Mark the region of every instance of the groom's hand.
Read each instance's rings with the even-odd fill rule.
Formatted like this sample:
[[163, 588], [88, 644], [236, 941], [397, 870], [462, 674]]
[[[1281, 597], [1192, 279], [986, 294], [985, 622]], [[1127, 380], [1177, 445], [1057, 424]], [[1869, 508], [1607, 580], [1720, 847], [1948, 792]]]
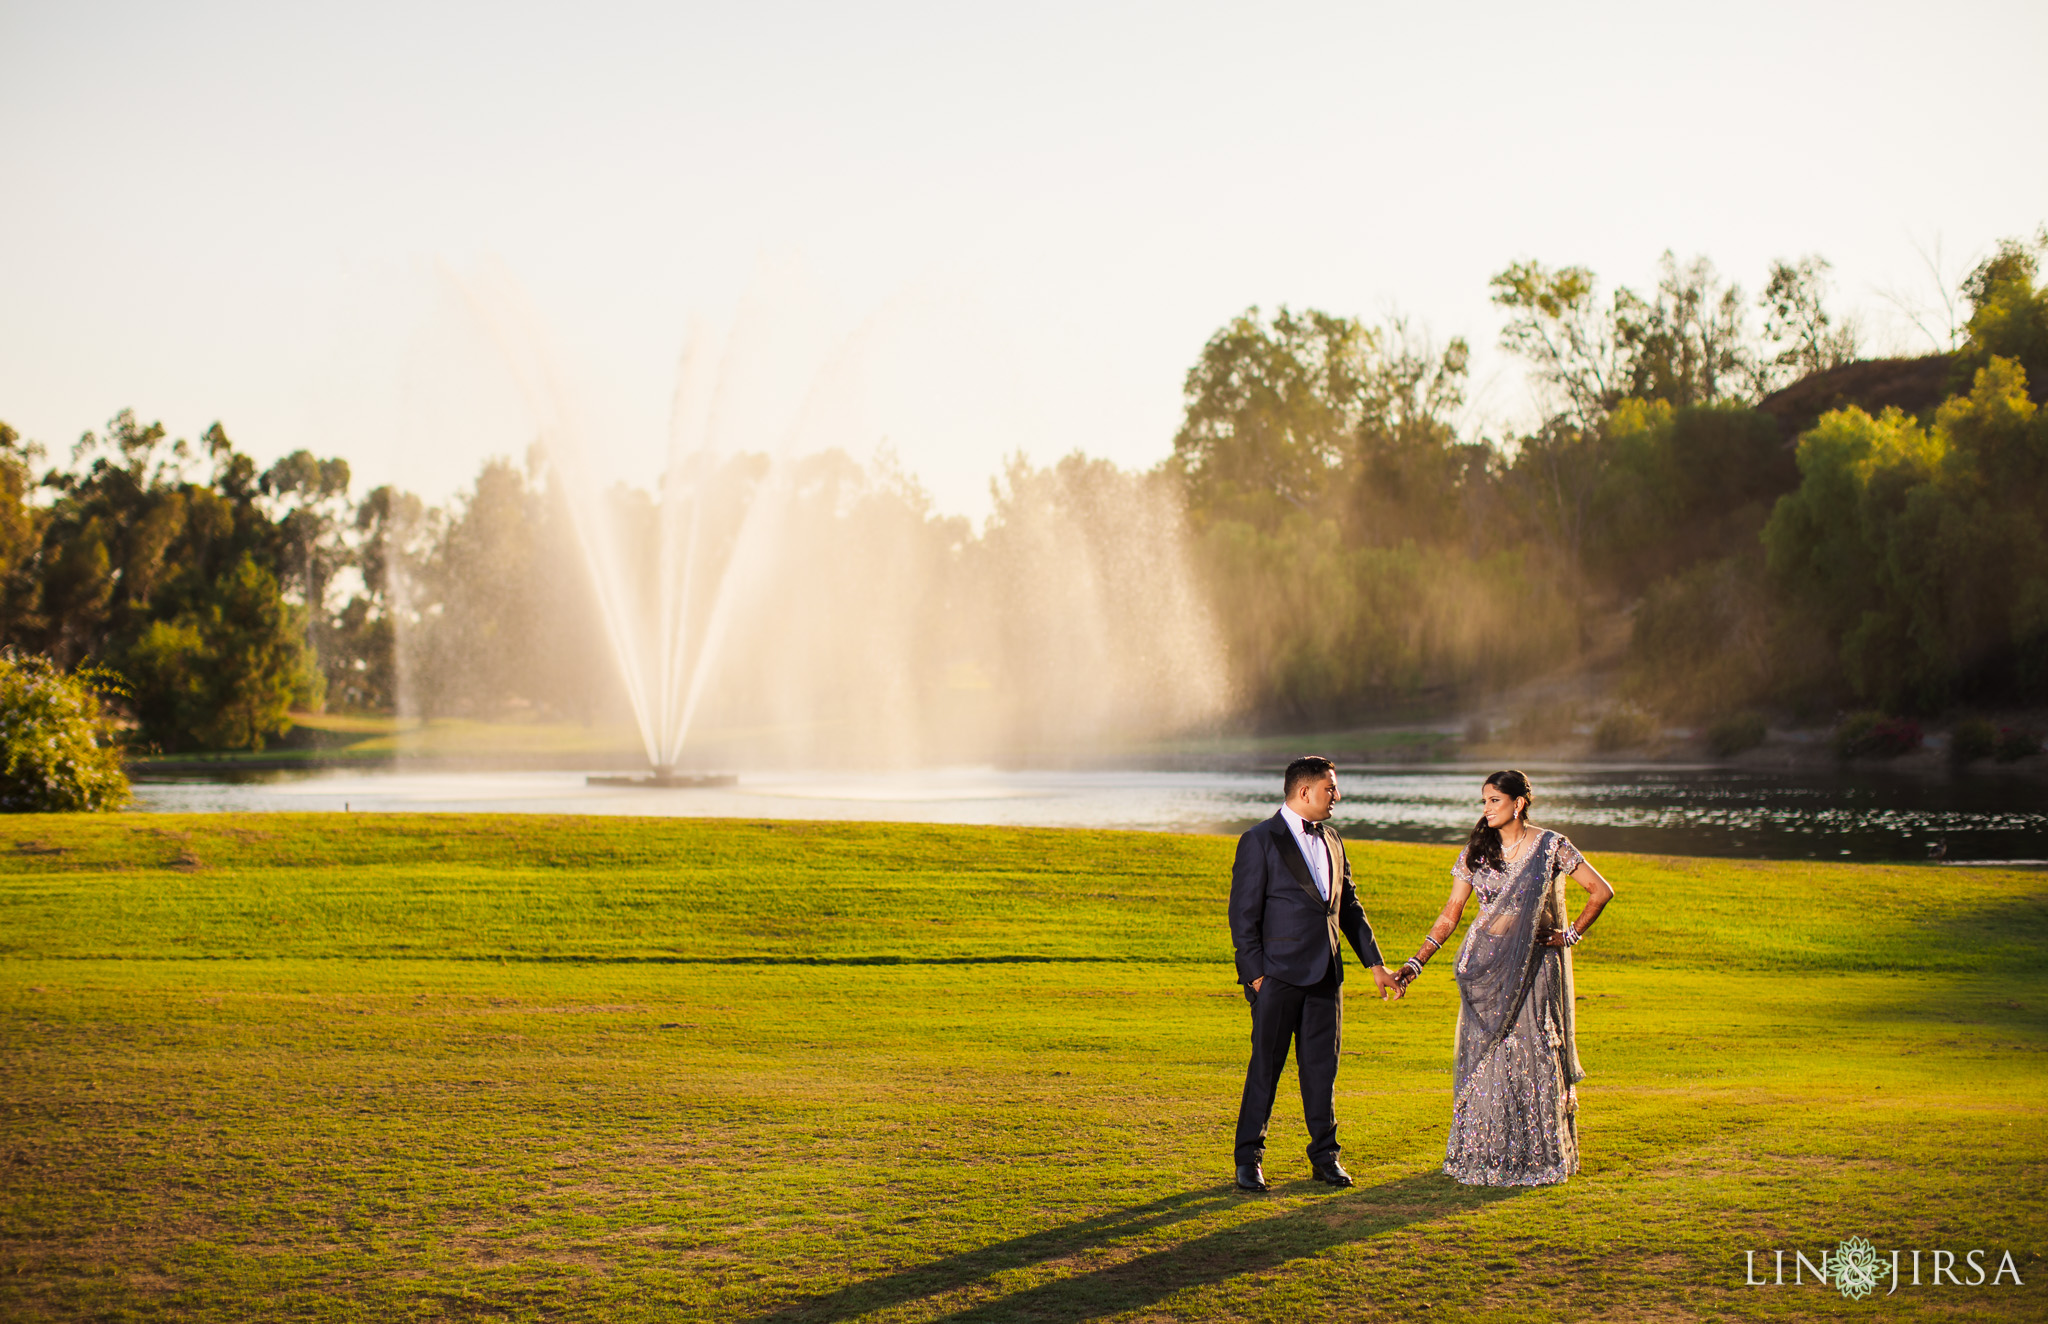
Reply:
[[1399, 980], [1389, 973], [1383, 965], [1371, 966], [1371, 974], [1378, 989], [1381, 1000], [1405, 998], [1406, 987]]
[[1254, 993], [1259, 991], [1263, 983], [1264, 977], [1262, 976], [1253, 980], [1250, 986]]

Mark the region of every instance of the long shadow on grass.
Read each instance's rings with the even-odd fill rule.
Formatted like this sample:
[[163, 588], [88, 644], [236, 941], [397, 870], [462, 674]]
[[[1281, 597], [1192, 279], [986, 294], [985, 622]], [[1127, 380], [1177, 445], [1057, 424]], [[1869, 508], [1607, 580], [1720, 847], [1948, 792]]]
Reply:
[[1974, 952], [1977, 968], [1984, 972], [2039, 974], [2043, 967], [2043, 957], [2048, 954], [2048, 874], [2022, 894], [1996, 900], [1930, 925], [1919, 937], [1921, 941], [1939, 943], [1944, 950]]
[[[1434, 1169], [1340, 1193], [1085, 1272], [1076, 1273], [942, 1317], [953, 1324], [1016, 1319], [1070, 1324], [1147, 1306], [1182, 1290], [1264, 1270], [1344, 1244], [1364, 1241], [1408, 1226], [1479, 1208], [1521, 1194], [1525, 1188], [1461, 1187]], [[758, 1320], [758, 1324], [825, 1324], [972, 1286], [1004, 1271], [1089, 1255], [1118, 1241], [1252, 1202], [1226, 1184], [1169, 1197], [1007, 1241], [787, 1304]]]

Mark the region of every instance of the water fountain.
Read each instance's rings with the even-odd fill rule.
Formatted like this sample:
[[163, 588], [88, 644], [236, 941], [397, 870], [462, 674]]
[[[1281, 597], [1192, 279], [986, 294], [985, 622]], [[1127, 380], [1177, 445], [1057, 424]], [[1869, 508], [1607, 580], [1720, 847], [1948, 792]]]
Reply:
[[[645, 775], [592, 775], [590, 785], [660, 788], [726, 787], [738, 782], [734, 774], [687, 772], [679, 768], [687, 739], [730, 630], [741, 584], [759, 579], [787, 504], [783, 462], [802, 420], [772, 449], [768, 473], [746, 495], [736, 531], [730, 529], [732, 491], [721, 489], [711, 426], [719, 383], [717, 364], [702, 332], [694, 334], [679, 366], [666, 466], [660, 481], [654, 547], [635, 547], [629, 529], [597, 488], [586, 428], [542, 335], [539, 319], [507, 276], [496, 271], [463, 285], [533, 408], [552, 475], [567, 503], [578, 544], [651, 770]], [[712, 534], [714, 522], [730, 533], [721, 546]]]
[[734, 333], [717, 341], [697, 332], [680, 364], [664, 467], [654, 494], [601, 490], [591, 439], [531, 313], [508, 280], [464, 284], [528, 402], [641, 739], [647, 773], [590, 777], [592, 785], [671, 788], [732, 785], [733, 776], [701, 772], [700, 715], [743, 744], [749, 766], [892, 768], [977, 765], [992, 760], [1091, 759], [1202, 727], [1229, 704], [1225, 658], [1194, 574], [1178, 487], [1162, 478], [1074, 455], [1043, 471], [1014, 456], [993, 485], [994, 507], [982, 532], [931, 511], [929, 496], [884, 453], [866, 464], [852, 456], [877, 436], [860, 403], [863, 366], [880, 338], [873, 321], [836, 347], [807, 384], [786, 369], [819, 361], [741, 319]]

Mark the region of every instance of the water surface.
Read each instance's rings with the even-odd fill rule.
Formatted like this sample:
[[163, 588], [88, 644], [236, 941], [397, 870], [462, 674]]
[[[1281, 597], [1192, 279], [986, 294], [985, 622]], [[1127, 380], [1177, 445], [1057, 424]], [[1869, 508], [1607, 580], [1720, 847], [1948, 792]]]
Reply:
[[[1044, 771], [968, 768], [885, 773], [766, 773], [742, 775], [736, 787], [711, 789], [656, 789], [588, 786], [583, 772], [343, 770], [269, 774], [242, 782], [175, 780], [137, 782], [140, 808], [182, 812], [255, 811], [501, 812], [737, 817], [765, 819], [872, 820], [1198, 832], [1239, 832], [1277, 808], [1277, 775], [1230, 772]], [[1989, 774], [1934, 779], [1882, 774], [1765, 774], [1701, 768], [1605, 769], [1531, 766], [1539, 797], [1537, 821], [1564, 831], [1587, 849], [1780, 858], [1925, 859], [1940, 842], [1951, 860], [2048, 858], [2048, 785], [2038, 778]], [[1446, 843], [1461, 841], [1474, 820], [1481, 769], [1387, 769], [1345, 770], [1336, 820], [1349, 836]]]

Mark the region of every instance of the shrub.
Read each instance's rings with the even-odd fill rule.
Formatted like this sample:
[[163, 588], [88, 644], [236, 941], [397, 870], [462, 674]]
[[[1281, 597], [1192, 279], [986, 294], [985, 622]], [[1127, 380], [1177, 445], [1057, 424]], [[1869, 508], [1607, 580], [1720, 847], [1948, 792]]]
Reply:
[[1636, 710], [1617, 708], [1605, 715], [1596, 725], [1593, 736], [1595, 748], [1602, 751], [1611, 751], [1640, 747], [1649, 743], [1656, 734], [1655, 726], [1648, 716]]
[[1706, 733], [1706, 745], [1714, 755], [1723, 757], [1735, 754], [1762, 744], [1767, 737], [1767, 723], [1762, 714], [1750, 711], [1724, 716], [1711, 724]]
[[1997, 732], [1988, 721], [1980, 718], [1973, 718], [1957, 723], [1951, 732], [1950, 757], [1956, 763], [1960, 764], [1992, 756], [1997, 750]]
[[1860, 712], [1845, 718], [1832, 735], [1835, 753], [1841, 758], [1892, 758], [1921, 747], [1923, 736], [1918, 723], [1908, 719], [1889, 718], [1878, 712]]
[[98, 691], [109, 679], [94, 670], [68, 674], [41, 656], [19, 657], [10, 650], [0, 654], [0, 812], [68, 812], [114, 809], [129, 800], [129, 788], [111, 724]]
[[2013, 762], [2040, 753], [2042, 746], [2042, 738], [2039, 732], [2027, 727], [2006, 727], [1999, 731], [1993, 751], [1999, 762]]

